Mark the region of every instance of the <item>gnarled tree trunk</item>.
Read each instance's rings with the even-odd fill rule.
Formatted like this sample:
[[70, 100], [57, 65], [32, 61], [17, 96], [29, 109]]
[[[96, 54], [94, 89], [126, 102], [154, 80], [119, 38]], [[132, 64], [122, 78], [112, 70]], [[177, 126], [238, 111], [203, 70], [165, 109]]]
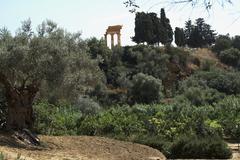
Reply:
[[7, 96], [6, 94], [7, 102], [7, 129], [12, 130], [20, 130], [25, 128], [30, 129], [34, 128], [33, 127], [34, 119], [33, 114], [33, 110], [32, 106], [34, 97], [28, 90], [23, 90], [21, 91], [14, 89], [6, 92]]
[[0, 72], [0, 84], [4, 85], [7, 103], [7, 121], [6, 126], [8, 130], [15, 130], [30, 129], [30, 131], [33, 127], [34, 122], [33, 111], [33, 106], [32, 108], [34, 98], [36, 94], [39, 90], [40, 83], [37, 81], [33, 80], [31, 84], [27, 85], [25, 85], [26, 81], [23, 81], [23, 84], [19, 87], [13, 86], [4, 74]]

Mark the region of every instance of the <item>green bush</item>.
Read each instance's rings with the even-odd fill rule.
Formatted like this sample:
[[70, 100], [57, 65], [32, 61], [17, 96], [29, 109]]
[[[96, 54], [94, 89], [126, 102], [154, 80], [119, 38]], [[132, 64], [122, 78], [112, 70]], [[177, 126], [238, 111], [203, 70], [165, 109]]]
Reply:
[[240, 92], [240, 83], [239, 79], [240, 75], [240, 72], [218, 71], [210, 71], [212, 72], [207, 72], [207, 73], [202, 75], [202, 79], [206, 81], [208, 86], [211, 88], [216, 89], [221, 92], [228, 94], [239, 94]]
[[95, 114], [99, 112], [101, 108], [99, 104], [93, 100], [88, 97], [79, 97], [75, 104], [76, 108], [78, 108], [81, 112], [82, 114], [87, 115]]
[[139, 136], [134, 139], [134, 142], [137, 143], [149, 146], [160, 151], [167, 157], [169, 157], [170, 153], [170, 149], [171, 143], [170, 141], [166, 140], [162, 137], [160, 136], [146, 135], [142, 136], [144, 135], [140, 136]]
[[92, 98], [98, 102], [102, 105], [109, 105], [111, 104], [111, 100], [109, 100], [109, 93], [107, 88], [106, 85], [102, 84], [97, 84], [94, 89], [89, 93], [91, 94], [89, 94], [91, 98]]
[[190, 85], [188, 89], [187, 87], [181, 96], [191, 103], [192, 105], [201, 106], [212, 104], [216, 102], [217, 102], [225, 97], [225, 95], [221, 93], [220, 94], [217, 90], [206, 87], [207, 88], [194, 87], [190, 87]]
[[170, 150], [170, 154], [169, 158], [176, 159], [227, 159], [231, 158], [232, 153], [225, 142], [219, 138], [215, 137], [201, 137], [191, 136], [187, 135], [189, 136], [184, 136], [180, 137], [175, 141], [173, 143]]
[[36, 104], [34, 107], [36, 115], [35, 130], [38, 133], [48, 135], [76, 135], [77, 131], [77, 124], [79, 120], [81, 117], [81, 112], [77, 109], [69, 105], [63, 104], [57, 106], [44, 102], [43, 102]]
[[218, 91], [229, 95], [234, 94], [240, 94], [240, 83], [239, 79], [240, 75], [240, 72], [231, 71], [231, 70], [228, 71], [212, 69], [213, 70], [207, 71], [200, 71], [191, 76], [181, 83], [179, 90], [180, 93], [184, 93], [185, 89], [190, 87], [194, 87], [207, 88], [207, 87], [218, 90]]
[[122, 137], [126, 138], [131, 135], [134, 135], [135, 133], [139, 133], [141, 132], [143, 127], [142, 126], [141, 121], [139, 121], [137, 116], [134, 114], [132, 114], [131, 109], [128, 107], [118, 107], [116, 108], [112, 108], [96, 115], [88, 116], [82, 121], [80, 123], [78, 129], [78, 134], [91, 135], [102, 135], [114, 137]]
[[125, 47], [124, 53], [122, 58], [123, 62], [123, 63], [127, 68], [130, 73], [131, 76], [136, 74], [139, 73], [143, 73], [149, 75], [150, 75], [159, 79], [163, 79], [166, 75], [168, 70], [166, 65], [170, 56], [168, 54], [164, 54], [164, 52], [159, 48], [151, 46], [141, 45], [135, 45], [137, 46], [129, 47]]
[[225, 135], [229, 137], [236, 138], [240, 136], [240, 113], [240, 96], [229, 96], [227, 97], [215, 104], [215, 111], [214, 115], [217, 117], [215, 117], [219, 122], [222, 125]]
[[240, 50], [235, 48], [231, 48], [220, 52], [219, 57], [222, 62], [228, 65], [239, 68], [240, 70]]
[[215, 62], [214, 61], [208, 60], [203, 60], [205, 61], [201, 62], [201, 70], [206, 71], [210, 71], [213, 66], [214, 68]]
[[0, 160], [5, 160], [5, 158], [2, 152], [0, 152]]
[[215, 53], [216, 51], [218, 55], [221, 51], [223, 51], [232, 47], [232, 41], [230, 37], [228, 36], [230, 35], [221, 35], [217, 37], [216, 40], [215, 45], [213, 46], [213, 50]]
[[146, 75], [142, 73], [139, 73], [133, 77], [133, 86], [131, 87], [131, 91], [130, 93], [134, 102], [141, 103], [148, 103], [146, 104], [152, 103], [156, 103], [160, 101], [160, 100], [163, 96], [161, 90], [162, 92], [162, 85], [161, 80], [157, 79], [152, 76]]

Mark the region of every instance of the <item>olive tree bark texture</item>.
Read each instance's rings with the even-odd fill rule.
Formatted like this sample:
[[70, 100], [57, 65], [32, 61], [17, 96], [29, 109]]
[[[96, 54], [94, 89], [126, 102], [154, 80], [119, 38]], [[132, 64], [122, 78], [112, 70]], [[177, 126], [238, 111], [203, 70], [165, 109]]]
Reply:
[[0, 73], [0, 82], [3, 86], [5, 89], [5, 94], [7, 102], [7, 117], [6, 128], [9, 130], [21, 130], [25, 128], [31, 130], [33, 127], [34, 122], [33, 109], [32, 104], [33, 106], [33, 101], [37, 92], [39, 87], [35, 81], [31, 84], [27, 86], [23, 85], [22, 87], [17, 88], [12, 86], [10, 82], [7, 79], [5, 75]]

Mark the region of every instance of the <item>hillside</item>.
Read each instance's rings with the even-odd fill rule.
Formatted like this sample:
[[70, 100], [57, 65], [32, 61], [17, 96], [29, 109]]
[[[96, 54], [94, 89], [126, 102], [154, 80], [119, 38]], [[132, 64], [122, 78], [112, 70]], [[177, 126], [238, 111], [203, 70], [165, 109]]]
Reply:
[[164, 155], [158, 151], [149, 147], [143, 145], [126, 142], [123, 142], [106, 138], [96, 137], [80, 136], [76, 137], [72, 136], [59, 137], [47, 136], [40, 136], [44, 147], [32, 148], [34, 147], [25, 147], [25, 146], [15, 142], [14, 139], [8, 136], [0, 135], [0, 150], [8, 160], [15, 160], [18, 155], [21, 155], [21, 158], [25, 160], [160, 160], [165, 159]]

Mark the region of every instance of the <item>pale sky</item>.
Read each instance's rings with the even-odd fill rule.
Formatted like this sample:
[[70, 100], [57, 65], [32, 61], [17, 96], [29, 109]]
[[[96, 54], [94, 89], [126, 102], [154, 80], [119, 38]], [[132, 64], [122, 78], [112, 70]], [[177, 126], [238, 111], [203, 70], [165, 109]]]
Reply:
[[[93, 37], [102, 38], [108, 25], [123, 25], [122, 36], [122, 45], [129, 45], [133, 44], [130, 37], [134, 36], [134, 21], [135, 15], [128, 12], [128, 10], [123, 4], [123, 0], [0, 0], [0, 27], [7, 27], [13, 34], [20, 26], [22, 21], [30, 18], [34, 28], [43, 21], [47, 19], [53, 20], [55, 22], [61, 27], [72, 32], [82, 31], [82, 39]], [[233, 0], [234, 5], [229, 5], [223, 8], [216, 4], [214, 8], [208, 13], [203, 8], [198, 8], [192, 9], [191, 5], [170, 5], [168, 0], [137, 0], [141, 8], [140, 10], [159, 13], [160, 9], [164, 7], [168, 18], [170, 19], [172, 27], [184, 27], [184, 23], [189, 19], [195, 20], [195, 19], [200, 17], [205, 18], [206, 22], [212, 25], [215, 30], [220, 34], [240, 35], [240, 0]]]

